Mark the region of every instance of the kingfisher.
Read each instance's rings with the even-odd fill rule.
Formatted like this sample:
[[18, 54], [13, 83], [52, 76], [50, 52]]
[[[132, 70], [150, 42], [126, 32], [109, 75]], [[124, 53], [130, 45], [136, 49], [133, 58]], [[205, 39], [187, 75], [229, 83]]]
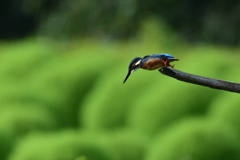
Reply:
[[143, 58], [137, 57], [133, 59], [129, 65], [128, 72], [123, 82], [124, 83], [125, 83], [129, 76], [135, 71], [140, 68], [148, 70], [154, 70], [163, 67], [170, 67], [174, 68], [174, 65], [170, 65], [170, 62], [174, 61], [178, 61], [179, 59], [173, 57], [172, 55], [164, 53], [160, 53], [162, 54], [156, 54], [144, 56]]

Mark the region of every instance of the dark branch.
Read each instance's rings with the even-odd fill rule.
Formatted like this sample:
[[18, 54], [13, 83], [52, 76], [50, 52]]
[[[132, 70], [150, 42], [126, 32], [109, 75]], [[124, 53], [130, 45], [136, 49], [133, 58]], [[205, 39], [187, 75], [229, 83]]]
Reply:
[[226, 81], [210, 78], [199, 76], [183, 72], [172, 68], [164, 67], [160, 69], [159, 68], [159, 73], [160, 72], [165, 75], [178, 79], [178, 80], [190, 83], [196, 84], [213, 88], [223, 90], [240, 93], [240, 84], [238, 83], [237, 83]]

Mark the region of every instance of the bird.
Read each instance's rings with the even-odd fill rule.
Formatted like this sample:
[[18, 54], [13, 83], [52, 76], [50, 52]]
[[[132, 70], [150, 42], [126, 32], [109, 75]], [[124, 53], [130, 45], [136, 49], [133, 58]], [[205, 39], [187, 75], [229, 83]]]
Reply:
[[131, 74], [140, 68], [147, 70], [154, 70], [163, 67], [170, 67], [174, 68], [174, 65], [170, 65], [170, 62], [174, 61], [178, 61], [179, 59], [176, 58], [169, 54], [163, 53], [159, 54], [157, 54], [147, 55], [142, 58], [141, 57], [137, 57], [133, 59], [130, 63], [128, 68], [128, 72], [123, 82], [123, 84], [124, 84]]

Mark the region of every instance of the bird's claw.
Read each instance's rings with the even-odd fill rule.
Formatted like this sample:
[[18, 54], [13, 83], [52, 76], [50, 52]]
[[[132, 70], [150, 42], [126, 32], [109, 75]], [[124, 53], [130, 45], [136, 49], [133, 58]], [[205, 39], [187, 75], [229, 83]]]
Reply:
[[170, 65], [168, 61], [166, 60], [162, 60], [163, 64], [164, 62], [164, 67], [168, 67], [169, 66], [173, 68], [174, 68], [174, 65]]

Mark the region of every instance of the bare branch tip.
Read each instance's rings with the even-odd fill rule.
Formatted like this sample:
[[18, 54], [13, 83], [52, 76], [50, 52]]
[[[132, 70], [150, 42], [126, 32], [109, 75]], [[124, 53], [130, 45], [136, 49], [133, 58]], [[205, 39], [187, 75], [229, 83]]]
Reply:
[[222, 90], [226, 90], [227, 91], [240, 93], [240, 84], [238, 83], [232, 82], [216, 79], [205, 77], [200, 76], [191, 74], [177, 70], [173, 68], [165, 67], [161, 67], [163, 68], [159, 69], [159, 72], [167, 76], [169, 76], [178, 80], [190, 83], [197, 84], [203, 86], [209, 87]]

